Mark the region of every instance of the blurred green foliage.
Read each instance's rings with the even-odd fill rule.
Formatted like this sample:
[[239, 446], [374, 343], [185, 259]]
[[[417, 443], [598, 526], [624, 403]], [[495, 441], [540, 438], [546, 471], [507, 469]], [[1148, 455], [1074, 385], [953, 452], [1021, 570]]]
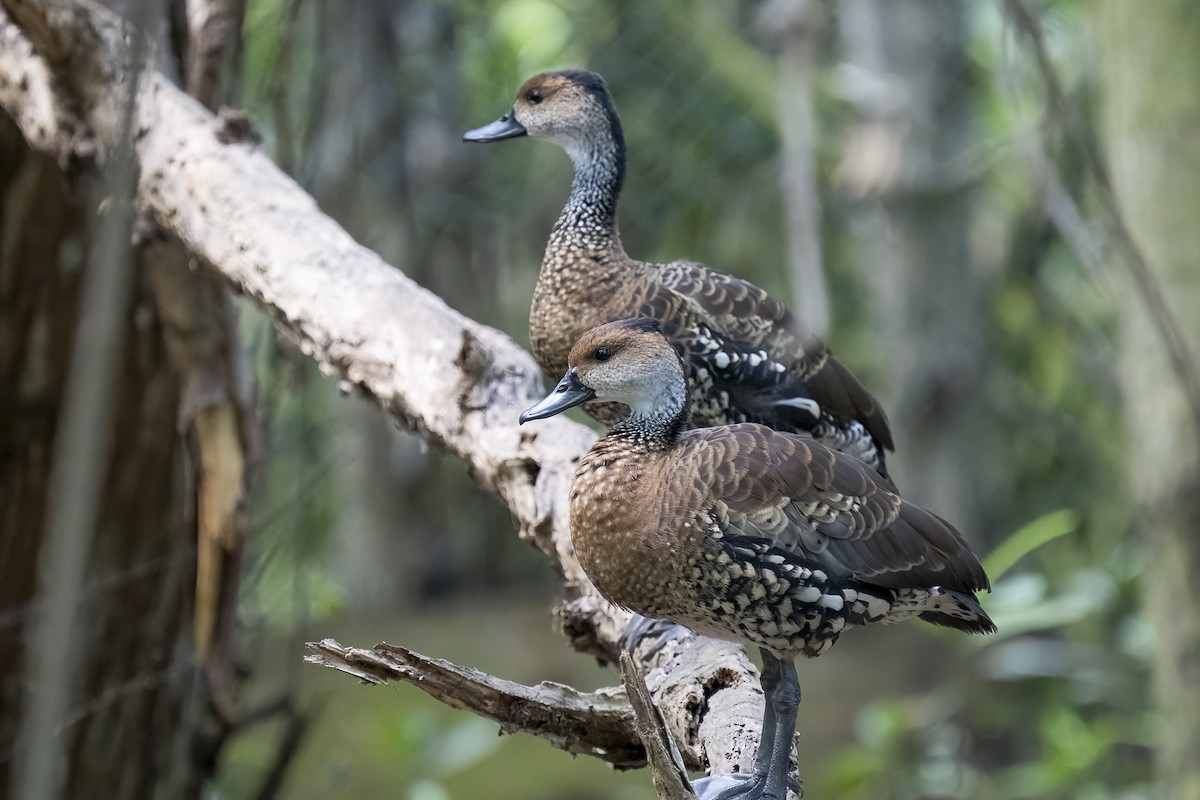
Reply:
[[[972, 256], [986, 288], [986, 367], [973, 391], [985, 399], [996, 448], [976, 455], [999, 476], [983, 498], [985, 529], [966, 533], [986, 554], [996, 591], [985, 601], [1002, 633], [983, 641], [910, 627], [878, 646], [867, 632], [812, 666], [802, 664], [801, 761], [810, 797], [1142, 798], [1153, 748], [1146, 682], [1149, 637], [1137, 614], [1138, 560], [1122, 473], [1121, 424], [1113, 363], [1119, 294], [1109, 279], [1085, 270], [1048, 221], [1043, 204], [1047, 165], [1028, 155], [1036, 144], [1086, 211], [1088, 190], [1072, 147], [1044, 136], [1040, 77], [991, 4], [971, 4], [967, 50], [972, 128]], [[520, 82], [542, 69], [581, 66], [603, 72], [622, 112], [631, 158], [620, 220], [628, 251], [646, 259], [696, 258], [753, 280], [780, 297], [790, 297], [780, 199], [775, 51], [756, 26], [756, 4], [574, 0], [436, 0], [420, 3], [251, 0], [245, 30], [244, 101], [265, 134], [268, 149], [350, 232], [457, 308], [526, 342], [526, 312], [546, 235], [568, 190], [570, 163], [553, 145], [522, 140], [492, 147], [463, 146], [460, 133], [507, 111]], [[544, 612], [557, 598], [557, 579], [542, 557], [515, 539], [507, 513], [457, 466], [417, 448], [380, 419], [347, 418], [347, 404], [312, 367], [277, 343], [249, 309], [245, 332], [255, 354], [265, 446], [255, 510], [257, 530], [242, 603], [252, 649], [272, 652], [251, 691], [266, 696], [285, 682], [322, 709], [288, 783], [287, 797], [650, 797], [646, 775], [619, 776], [524, 737], [496, 739], [494, 726], [436, 705], [411, 688], [361, 690], [343, 677], [298, 667], [300, 633], [364, 645], [388, 637], [517, 680], [617, 681], [572, 661]], [[885, 358], [866, 297], [872, 269], [855, 227], [864, 205], [841, 190], [833, 174], [854, 110], [844, 94], [833, 3], [827, 3], [816, 84], [822, 232], [835, 321], [830, 342], [869, 386]], [[1046, 0], [1038, 5], [1055, 63], [1080, 114], [1092, 113], [1094, 49], [1082, 0]], [[268, 761], [272, 732], [266, 728], [230, 753], [218, 794], [242, 798]], [[900, 687], [877, 674], [900, 662], [916, 664]], [[368, 567], [390, 588], [365, 593]], [[852, 693], [840, 672], [867, 671]], [[356, 561], [346, 553], [352, 540], [369, 555]]]

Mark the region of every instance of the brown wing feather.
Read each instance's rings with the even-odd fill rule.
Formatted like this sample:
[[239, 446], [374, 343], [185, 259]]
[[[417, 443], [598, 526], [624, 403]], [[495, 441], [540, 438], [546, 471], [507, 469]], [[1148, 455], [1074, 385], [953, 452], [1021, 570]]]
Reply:
[[858, 420], [888, 451], [894, 450], [895, 446], [886, 413], [881, 405], [841, 362], [830, 355], [816, 371], [806, 378], [814, 400], [842, 416]]
[[773, 359], [786, 366], [790, 374], [806, 383], [814, 400], [824, 408], [844, 418], [858, 420], [887, 450], [895, 447], [886, 414], [881, 406], [852, 374], [830, 354], [827, 345], [790, 312], [786, 306], [755, 285], [735, 277], [714, 271], [696, 262], [677, 261], [647, 272], [647, 289], [640, 312], [685, 328], [703, 321], [733, 339], [767, 350]]
[[780, 433], [760, 425], [746, 424], [717, 429], [703, 429], [685, 433], [684, 467], [706, 477], [709, 496], [725, 523], [726, 535], [750, 537], [809, 560], [836, 575], [890, 588], [939, 586], [969, 592], [988, 588], [988, 580], [978, 560], [955, 528], [935, 515], [900, 498], [872, 469], [803, 435]]

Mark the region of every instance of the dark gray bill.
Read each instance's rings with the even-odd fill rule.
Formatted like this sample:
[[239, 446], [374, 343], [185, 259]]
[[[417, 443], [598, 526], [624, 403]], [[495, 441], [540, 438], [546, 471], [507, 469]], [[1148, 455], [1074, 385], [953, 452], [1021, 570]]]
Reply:
[[468, 131], [463, 135], [463, 140], [469, 142], [492, 142], [519, 137], [527, 135], [527, 131], [515, 118], [515, 109], [494, 122], [479, 128]]
[[522, 412], [519, 419], [521, 425], [530, 420], [547, 418], [595, 398], [595, 392], [581, 383], [576, 370], [572, 367], [547, 397], [538, 403]]

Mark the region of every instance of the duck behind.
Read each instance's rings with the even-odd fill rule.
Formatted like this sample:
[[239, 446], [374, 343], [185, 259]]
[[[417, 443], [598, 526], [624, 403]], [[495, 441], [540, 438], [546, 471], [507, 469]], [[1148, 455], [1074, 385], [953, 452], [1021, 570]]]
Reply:
[[611, 602], [644, 615], [676, 622], [708, 635], [759, 646], [764, 664], [762, 682], [767, 701], [762, 740], [752, 775], [712, 777], [698, 786], [701, 799], [785, 797], [790, 746], [800, 696], [794, 658], [821, 655], [849, 628], [913, 617], [976, 634], [996, 630], [974, 595], [990, 586], [982, 567], [959, 533], [948, 522], [902, 499], [885, 479], [859, 460], [825, 446], [806, 435], [783, 433], [752, 423], [686, 430], [690, 397], [681, 360], [656, 320], [636, 319], [605, 324], [584, 335], [570, 353], [567, 373], [548, 397], [522, 414], [521, 422], [547, 417], [592, 400], [624, 403], [631, 412], [594, 445], [576, 470], [570, 497], [571, 535], [580, 562], [598, 590]]
[[[512, 110], [495, 122], [464, 134], [466, 141], [494, 142], [528, 135], [552, 141], [565, 149], [576, 167], [570, 196], [551, 232], [529, 314], [532, 352], [542, 368], [553, 376], [564, 372], [571, 347], [587, 330], [609, 321], [640, 315], [660, 320], [668, 337], [683, 356], [692, 403], [691, 425], [697, 427], [755, 421], [780, 430], [811, 433], [822, 442], [859, 458], [886, 476], [885, 451], [895, 448], [885, 413], [868, 391], [831, 355], [827, 346], [777, 301], [755, 285], [688, 260], [654, 265], [626, 255], [617, 226], [617, 205], [626, 171], [625, 143], [620, 119], [602, 77], [593, 73], [569, 70], [537, 75], [522, 85]], [[584, 408], [602, 422], [612, 424], [625, 414], [619, 406], [592, 403]]]

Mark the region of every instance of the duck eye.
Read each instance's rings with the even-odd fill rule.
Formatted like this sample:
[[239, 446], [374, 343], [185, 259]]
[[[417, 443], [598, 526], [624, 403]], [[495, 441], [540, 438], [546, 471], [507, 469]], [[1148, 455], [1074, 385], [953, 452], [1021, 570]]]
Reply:
[[543, 99], [543, 96], [540, 90], [536, 89], [531, 89], [527, 94], [527, 99], [530, 103], [535, 105], [541, 103]]
[[596, 349], [593, 355], [594, 360], [601, 362], [607, 361], [612, 357], [613, 353], [612, 349], [607, 347], [601, 347]]

